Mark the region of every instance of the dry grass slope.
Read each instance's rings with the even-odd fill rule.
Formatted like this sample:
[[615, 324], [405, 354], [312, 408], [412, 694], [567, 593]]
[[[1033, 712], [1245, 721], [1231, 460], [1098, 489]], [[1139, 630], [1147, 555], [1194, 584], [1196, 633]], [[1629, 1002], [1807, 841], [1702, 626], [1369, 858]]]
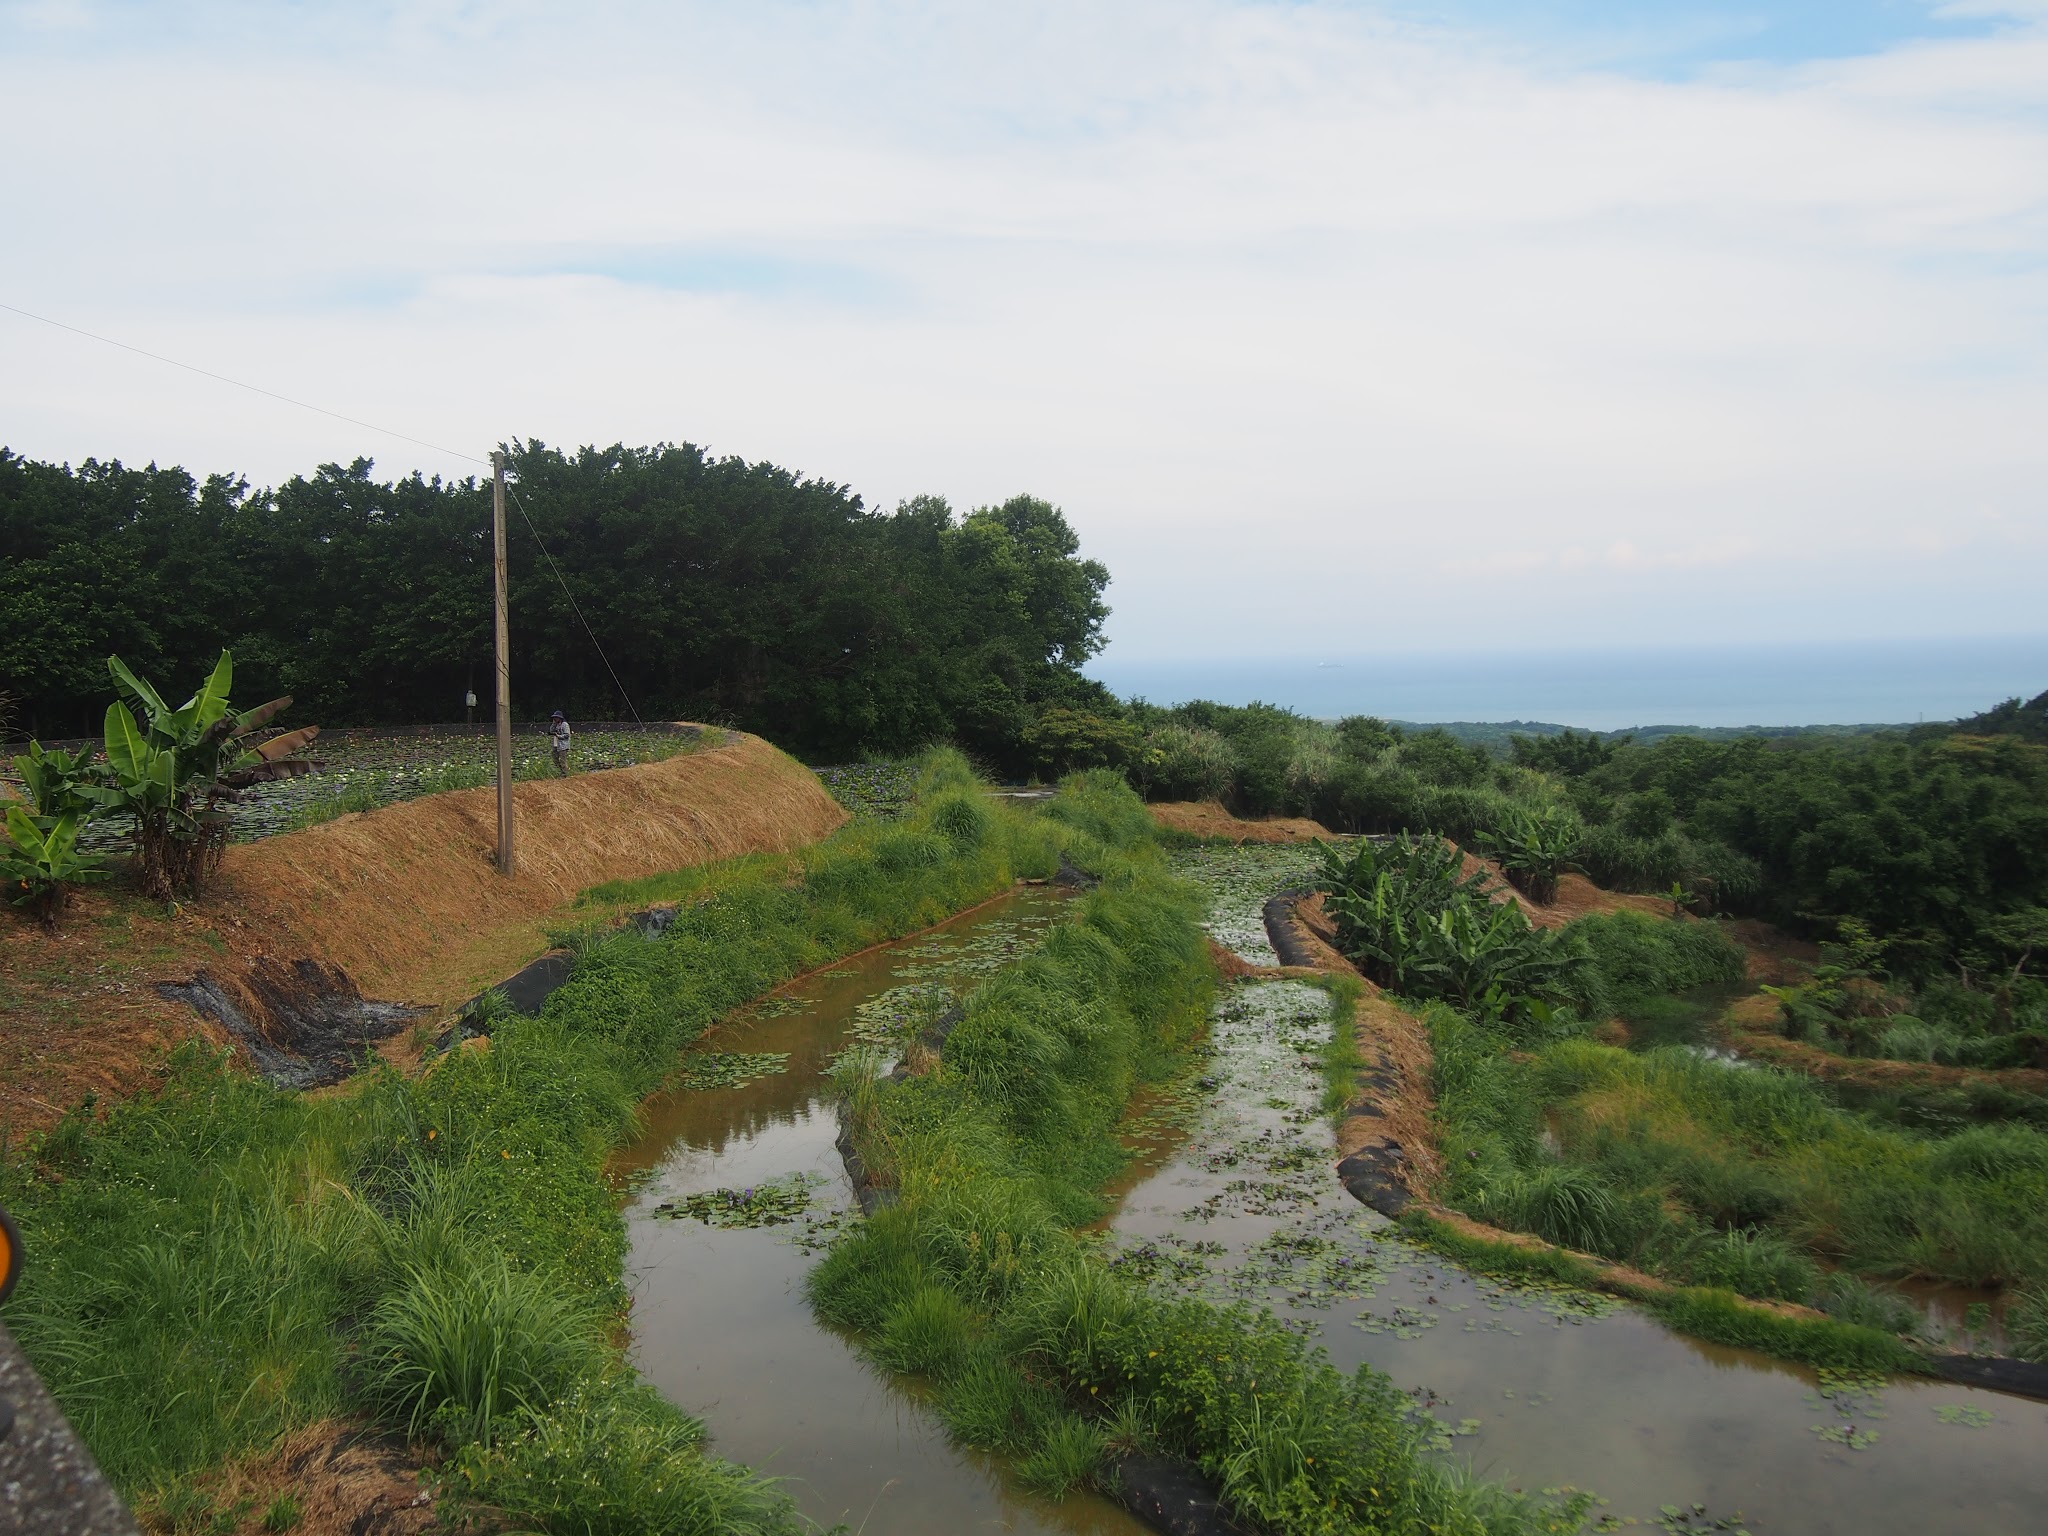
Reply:
[[242, 909], [252, 947], [291, 957], [309, 956], [341, 966], [368, 995], [432, 1004], [449, 1003], [508, 972], [536, 952], [548, 920], [585, 888], [754, 852], [788, 852], [815, 842], [843, 823], [847, 815], [810, 772], [760, 738], [741, 735], [723, 746], [653, 764], [515, 786], [517, 874], [508, 881], [495, 870], [496, 806], [493, 789], [457, 791], [345, 817], [297, 833], [230, 850], [220, 885], [219, 902]]
[[165, 1050], [196, 1036], [224, 1046], [226, 1035], [183, 1003], [158, 997], [154, 983], [210, 970], [234, 991], [255, 962], [310, 959], [341, 967], [367, 995], [437, 1006], [454, 1003], [511, 972], [546, 946], [544, 932], [581, 890], [604, 881], [637, 878], [745, 853], [793, 851], [827, 836], [847, 816], [810, 772], [759, 738], [737, 734], [722, 745], [660, 763], [515, 786], [520, 873], [509, 882], [494, 872], [495, 798], [492, 790], [463, 791], [416, 800], [230, 850], [218, 887], [205, 901], [171, 912], [111, 886], [83, 893], [57, 936], [8, 911], [0, 912], [0, 1143], [48, 1127], [89, 1093], [118, 1098], [137, 1089]]

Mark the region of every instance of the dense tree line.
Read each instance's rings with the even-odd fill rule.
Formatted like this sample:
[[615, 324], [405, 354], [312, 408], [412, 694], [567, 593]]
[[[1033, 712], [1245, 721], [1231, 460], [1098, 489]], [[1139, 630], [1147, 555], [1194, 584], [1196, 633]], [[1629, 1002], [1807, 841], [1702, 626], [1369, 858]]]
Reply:
[[1325, 723], [1267, 704], [1233, 707], [1198, 701], [1165, 709], [1134, 703], [1113, 715], [1053, 714], [1068, 761], [1121, 765], [1153, 798], [1220, 798], [1248, 815], [1306, 814], [1341, 832], [1432, 831], [1502, 853], [1519, 848], [1556, 867], [1578, 865], [1607, 887], [1679, 896], [1697, 910], [1763, 915], [1800, 933], [1830, 938], [1852, 919], [1883, 939], [1890, 966], [1903, 975], [1976, 977], [2048, 968], [2048, 746], [2040, 739], [2048, 695], [2024, 705], [2014, 700], [1953, 726], [1854, 735], [1666, 737], [1649, 744], [1582, 733], [1516, 737], [1503, 757], [1434, 729], [1408, 729], [1366, 716]]
[[[514, 711], [523, 719], [559, 707], [580, 718], [628, 718], [627, 695], [641, 717], [728, 720], [815, 756], [896, 751], [950, 737], [1002, 769], [1030, 766], [1034, 726], [1046, 709], [1114, 710], [1113, 700], [1077, 669], [1101, 644], [1106, 568], [1078, 557], [1076, 537], [1059, 509], [1027, 495], [961, 516], [934, 496], [879, 514], [844, 486], [684, 445], [563, 451], [515, 444], [517, 498], [561, 573], [558, 582], [516, 506], [511, 516]], [[145, 674], [173, 680], [201, 676], [227, 645], [248, 696], [295, 695], [298, 717], [335, 725], [453, 721], [472, 687], [489, 713], [491, 692], [490, 487], [484, 480], [376, 479], [370, 461], [329, 466], [261, 492], [235, 477], [89, 461], [73, 469], [0, 452], [0, 692], [14, 696], [15, 728], [54, 737], [96, 733], [108, 695], [105, 657], [117, 653]], [[587, 620], [620, 678], [616, 684], [582, 626]]]

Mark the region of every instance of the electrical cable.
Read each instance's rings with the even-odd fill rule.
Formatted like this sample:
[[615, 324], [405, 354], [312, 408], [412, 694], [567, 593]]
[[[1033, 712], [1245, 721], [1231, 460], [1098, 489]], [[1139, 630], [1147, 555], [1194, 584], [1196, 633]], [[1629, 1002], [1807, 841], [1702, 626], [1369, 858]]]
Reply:
[[[0, 308], [28, 319], [317, 414], [490, 468], [488, 460], [304, 401], [62, 322], [0, 301]], [[509, 481], [506, 486], [536, 544], [607, 669], [636, 724], [645, 727], [624, 686], [532, 520], [516, 488]]]
[[0, 308], [40, 323], [297, 407], [470, 462], [488, 466], [487, 460], [285, 395], [281, 393], [79, 328], [0, 301]]
[[636, 724], [645, 730], [645, 722], [641, 720], [619, 676], [599, 642], [592, 627], [583, 614], [572, 592], [541, 537], [513, 483], [508, 481], [506, 487], [523, 520], [569, 601], [571, 607], [582, 624], [594, 648], [610, 674]]

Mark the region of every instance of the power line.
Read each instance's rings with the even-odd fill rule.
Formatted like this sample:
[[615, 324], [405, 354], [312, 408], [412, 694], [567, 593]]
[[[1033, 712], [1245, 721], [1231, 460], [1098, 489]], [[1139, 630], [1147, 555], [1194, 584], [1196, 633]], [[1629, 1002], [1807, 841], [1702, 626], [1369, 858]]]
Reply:
[[568, 585], [532, 521], [514, 484], [508, 481], [507, 485], [522, 519], [554, 574], [578, 619], [582, 623], [591, 642], [610, 674], [636, 724], [644, 729], [645, 723], [638, 715], [625, 688]]
[[278, 392], [172, 358], [1, 302], [0, 308], [46, 325], [180, 369], [374, 432], [389, 436], [470, 462], [488, 466], [487, 460], [285, 395]]
[[[486, 459], [360, 419], [238, 379], [77, 327], [0, 301], [0, 309], [67, 332], [317, 414], [490, 468]], [[576, 601], [574, 594], [537, 530], [515, 486], [508, 482], [507, 487], [531, 535], [620, 693], [636, 723], [645, 728], [623, 684]]]

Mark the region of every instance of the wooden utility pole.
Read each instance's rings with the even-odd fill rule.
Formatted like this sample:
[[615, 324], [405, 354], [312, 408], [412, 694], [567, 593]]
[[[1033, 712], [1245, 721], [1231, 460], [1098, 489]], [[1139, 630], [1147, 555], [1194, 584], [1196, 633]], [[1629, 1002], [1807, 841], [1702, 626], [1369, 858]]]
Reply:
[[506, 876], [515, 873], [509, 669], [508, 580], [506, 521], [505, 454], [493, 450], [493, 509], [498, 817], [498, 867]]

